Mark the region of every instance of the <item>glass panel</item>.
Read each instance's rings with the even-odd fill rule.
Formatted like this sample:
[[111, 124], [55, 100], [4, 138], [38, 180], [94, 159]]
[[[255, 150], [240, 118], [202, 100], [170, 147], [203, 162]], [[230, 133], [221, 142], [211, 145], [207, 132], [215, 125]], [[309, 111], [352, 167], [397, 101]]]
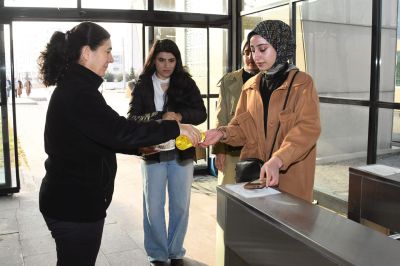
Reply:
[[204, 0], [200, 1], [196, 0], [154, 0], [154, 9], [157, 10], [167, 11], [190, 12], [194, 13], [217, 14], [227, 14], [228, 10], [228, 0]]
[[314, 190], [324, 191], [326, 187], [333, 190], [328, 192], [347, 201], [348, 185], [348, 166], [356, 167], [366, 164], [368, 129], [368, 107], [320, 103], [321, 126], [322, 130], [317, 145], [317, 163]]
[[[395, 58], [396, 62], [395, 77], [395, 89], [394, 102], [399, 103], [400, 103], [400, 44], [399, 40], [400, 36], [400, 15], [399, 17], [400, 11], [400, 5], [398, 2], [397, 4], [397, 8], [394, 10], [397, 10], [397, 25], [396, 30], [396, 54]], [[383, 12], [385, 12], [387, 8], [383, 7]], [[392, 5], [392, 10], [394, 9]]]
[[210, 94], [219, 94], [219, 89], [217, 85], [222, 76], [227, 72], [228, 66], [227, 67], [228, 61], [228, 30], [224, 29], [210, 28], [209, 33], [210, 34], [209, 39], [209, 47], [213, 47], [210, 50]]
[[85, 8], [107, 9], [130, 9], [143, 10], [147, 9], [147, 0], [130, 0], [120, 1], [98, 0], [82, 0], [81, 3], [82, 7]]
[[77, 0], [5, 0], [4, 2], [4, 6], [15, 7], [46, 7], [65, 8], [72, 8], [77, 7]]
[[247, 38], [247, 34], [260, 22], [267, 19], [272, 20], [281, 20], [288, 24], [289, 24], [289, 7], [290, 6], [287, 5], [280, 7], [260, 12], [245, 16], [242, 17], [242, 34], [243, 38]]
[[167, 38], [175, 41], [178, 46], [181, 53], [183, 66], [186, 66], [193, 79], [194, 79], [202, 94], [207, 94], [207, 29], [189, 28], [177, 28], [155, 27], [154, 30], [155, 39], [163, 39]]
[[243, 11], [259, 9], [268, 5], [273, 5], [274, 3], [283, 2], [280, 0], [266, 0], [262, 1], [256, 0], [241, 0], [242, 8]]
[[[43, 132], [37, 136], [29, 136], [32, 127], [39, 127], [44, 129], [45, 116], [47, 108], [48, 101], [54, 87], [45, 88], [38, 79], [37, 66], [36, 60], [39, 54], [44, 48], [53, 33], [57, 30], [65, 32], [79, 23], [77, 22], [15, 22], [13, 25], [13, 35], [15, 71], [15, 80], [21, 79], [24, 82], [27, 76], [31, 79], [33, 87], [29, 97], [24, 89], [21, 96], [15, 99], [17, 112], [17, 124], [19, 139], [19, 145], [20, 163], [25, 163], [26, 160], [44, 161], [47, 157], [44, 151], [43, 136]], [[142, 27], [140, 24], [106, 23], [98, 23], [111, 33], [113, 49], [114, 63], [109, 65], [107, 72], [107, 81], [103, 83], [100, 89], [108, 104], [113, 108], [121, 115], [126, 116], [130, 97], [130, 91], [126, 90], [128, 80], [135, 79], [142, 69], [143, 62], [142, 57]], [[44, 167], [30, 170], [33, 176], [44, 176]], [[35, 142], [23, 142], [29, 139], [35, 139]], [[12, 112], [11, 105], [9, 105], [9, 117]], [[10, 121], [9, 125], [11, 133], [12, 124]], [[41, 165], [38, 162], [31, 165]], [[10, 141], [13, 139], [10, 134]]]
[[[110, 23], [98, 23], [110, 32], [112, 44], [112, 51], [114, 62], [108, 66], [108, 69], [105, 78], [108, 81], [102, 84], [105, 90], [114, 90], [126, 92], [120, 97], [123, 101], [126, 97], [130, 98], [130, 92], [127, 85], [129, 81], [136, 81], [143, 67], [142, 50], [143, 52], [142, 43], [142, 24]], [[126, 106], [120, 106], [116, 109], [121, 115], [126, 116], [128, 108], [127, 104]], [[115, 100], [119, 100], [118, 96]]]
[[392, 141], [395, 142], [396, 146], [400, 146], [400, 110], [393, 110], [393, 130]]
[[[9, 66], [6, 56], [10, 57], [9, 56], [8, 51], [10, 51], [8, 44], [8, 50], [3, 43], [9, 43], [9, 29], [8, 25], [0, 24], [0, 85], [1, 93], [8, 92], [10, 91], [11, 82], [9, 74], [7, 70]], [[5, 163], [7, 163], [5, 159], [4, 142], [8, 143], [7, 135], [6, 137], [1, 129], [0, 134], [1, 151], [0, 158], [0, 188], [6, 185], [6, 180]], [[1, 102], [1, 108], [2, 118], [3, 118], [4, 114], [2, 113], [4, 109], [4, 102]], [[3, 129], [3, 125], [4, 121], [1, 118], [0, 123], [1, 127], [0, 128]], [[4, 71], [3, 64], [5, 67], [5, 74]], [[1, 101], [1, 96], [0, 100]]]
[[379, 112], [378, 140], [377, 163], [395, 167], [400, 168], [400, 110], [380, 109]]
[[381, 45], [380, 88], [380, 93], [379, 98], [381, 101], [394, 102], [395, 100], [396, 61], [397, 39], [396, 25], [397, 15], [397, 0], [389, 0], [385, 1], [382, 1], [382, 17], [381, 40]]
[[317, 1], [303, 2], [299, 3], [298, 14], [300, 21], [297, 21], [297, 30], [301, 32], [301, 38], [297, 38], [297, 47], [304, 47], [304, 55], [297, 54], [297, 58], [306, 58], [300, 65], [305, 65], [305, 70], [313, 76], [317, 88], [320, 96], [338, 97], [360, 99], [369, 99], [370, 80], [371, 24], [372, 2], [359, 0], [346, 1], [315, 0]]

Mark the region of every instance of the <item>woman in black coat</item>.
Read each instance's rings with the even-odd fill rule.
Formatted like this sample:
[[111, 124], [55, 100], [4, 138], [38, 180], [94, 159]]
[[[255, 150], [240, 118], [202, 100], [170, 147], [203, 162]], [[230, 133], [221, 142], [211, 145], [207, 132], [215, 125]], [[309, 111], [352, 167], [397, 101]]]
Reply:
[[[171, 258], [171, 265], [183, 265], [183, 259], [185, 252], [183, 245], [188, 223], [191, 184], [193, 177], [193, 159], [195, 152], [194, 148], [190, 148], [184, 151], [175, 150], [175, 143], [167, 143], [154, 149], [143, 150], [144, 153], [151, 152], [152, 154], [144, 155], [144, 161], [142, 165], [143, 178], [144, 232], [144, 245], [149, 259], [152, 265], [163, 265]], [[205, 121], [207, 116], [205, 107], [198, 88], [189, 74], [184, 70], [179, 49], [173, 41], [165, 39], [156, 41], [150, 51], [143, 70], [138, 82], [133, 91], [128, 118], [138, 121], [170, 120], [197, 125]], [[168, 189], [169, 209], [169, 222], [167, 230], [165, 219], [165, 208], [166, 189]]]
[[189, 125], [180, 124], [175, 121], [154, 121], [144, 124], [126, 120], [108, 106], [98, 89], [102, 82], [109, 63], [113, 62], [111, 42], [109, 33], [99, 25], [89, 22], [83, 22], [65, 33], [55, 32], [39, 58], [40, 74], [45, 86], [56, 85], [48, 106], [44, 136], [45, 140], [45, 150], [48, 155], [45, 165], [46, 173], [41, 185], [39, 199], [40, 209], [56, 243], [58, 260], [57, 265], [94, 265], [100, 245], [106, 210], [111, 202], [117, 166], [115, 152], [137, 153], [139, 147], [153, 145], [175, 138], [180, 134], [188, 135], [196, 144], [200, 138], [200, 132]]

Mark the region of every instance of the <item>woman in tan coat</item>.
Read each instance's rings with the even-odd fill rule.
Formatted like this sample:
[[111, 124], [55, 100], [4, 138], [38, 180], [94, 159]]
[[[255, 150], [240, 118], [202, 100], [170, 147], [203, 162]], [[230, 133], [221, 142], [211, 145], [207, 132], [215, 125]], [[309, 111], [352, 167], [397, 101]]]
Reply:
[[[202, 145], [204, 147], [220, 141], [233, 146], [243, 146], [240, 157], [241, 159], [252, 158], [259, 158], [265, 162], [261, 169], [260, 176], [261, 181], [267, 182], [266, 186], [279, 186], [279, 189], [308, 201], [312, 201], [316, 155], [316, 143], [320, 133], [319, 103], [318, 96], [311, 77], [307, 74], [298, 70], [291, 62], [295, 54], [295, 47], [293, 37], [289, 26], [282, 21], [274, 20], [266, 20], [258, 24], [248, 36], [254, 60], [260, 70], [259, 74], [249, 80], [244, 84], [234, 117], [228, 126], [210, 130], [206, 132], [206, 138]], [[282, 111], [287, 94], [288, 98], [286, 108]], [[288, 89], [293, 79], [292, 87], [288, 95]]]

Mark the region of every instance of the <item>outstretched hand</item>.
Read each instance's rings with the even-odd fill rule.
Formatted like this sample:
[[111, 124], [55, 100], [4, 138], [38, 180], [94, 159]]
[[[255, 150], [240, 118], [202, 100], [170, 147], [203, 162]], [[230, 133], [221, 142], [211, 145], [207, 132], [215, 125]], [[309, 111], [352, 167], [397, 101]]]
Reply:
[[187, 136], [190, 140], [193, 146], [193, 147], [197, 147], [199, 143], [201, 140], [201, 133], [198, 129], [193, 126], [189, 124], [183, 124], [179, 123], [180, 133], [182, 135], [183, 135]]
[[211, 129], [205, 132], [205, 137], [204, 141], [199, 144], [200, 147], [206, 148], [210, 145], [216, 144], [222, 137], [223, 139], [223, 132], [220, 131], [216, 129]]

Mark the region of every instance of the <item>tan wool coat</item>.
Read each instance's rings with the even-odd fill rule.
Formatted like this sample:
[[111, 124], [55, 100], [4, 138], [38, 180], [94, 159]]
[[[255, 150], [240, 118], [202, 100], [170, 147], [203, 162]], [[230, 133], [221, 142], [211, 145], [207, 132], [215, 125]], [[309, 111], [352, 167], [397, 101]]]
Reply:
[[312, 79], [309, 75], [303, 72], [299, 72], [294, 80], [287, 104], [286, 109], [282, 111], [289, 85], [296, 71], [291, 70], [286, 81], [272, 93], [269, 104], [268, 111], [267, 131], [265, 136], [263, 104], [260, 92], [261, 73], [250, 79], [244, 84], [234, 117], [227, 127], [223, 127], [227, 134], [225, 143], [235, 146], [244, 146], [240, 158], [257, 158], [267, 161], [273, 144], [273, 140], [279, 123], [280, 127], [274, 147], [273, 155], [282, 159], [283, 165], [280, 170], [279, 189], [308, 201], [312, 201], [316, 156], [316, 143], [320, 133], [320, 120], [318, 95]]

